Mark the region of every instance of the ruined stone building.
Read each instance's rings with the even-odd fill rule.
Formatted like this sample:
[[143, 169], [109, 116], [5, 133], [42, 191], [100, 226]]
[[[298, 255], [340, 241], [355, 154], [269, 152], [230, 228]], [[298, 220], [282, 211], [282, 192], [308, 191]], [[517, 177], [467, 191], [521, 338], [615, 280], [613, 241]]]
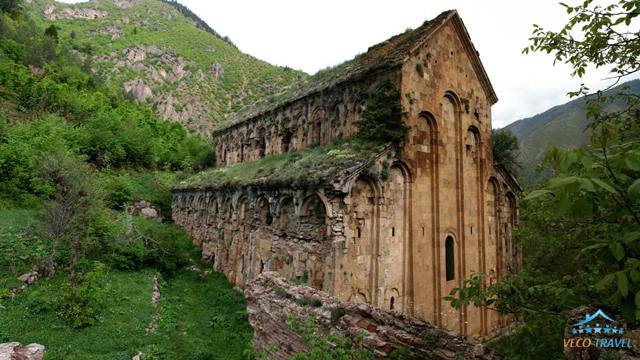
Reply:
[[[470, 306], [458, 311], [441, 299], [475, 272], [487, 273], [487, 282], [493, 282], [519, 267], [519, 255], [511, 235], [518, 218], [517, 183], [506, 171], [493, 165], [491, 139], [491, 107], [498, 100], [463, 22], [456, 11], [447, 11], [416, 29], [392, 37], [342, 65], [326, 70], [231, 119], [213, 132], [217, 166], [178, 185], [173, 191], [173, 220], [187, 230], [215, 270], [224, 272], [232, 283], [241, 288], [263, 271], [276, 271], [292, 281], [322, 289], [345, 301], [362, 302], [420, 317], [436, 325], [472, 336], [489, 336], [506, 323], [494, 311]], [[371, 144], [359, 138], [357, 122], [362, 116], [367, 98], [386, 82], [399, 89], [404, 122], [410, 131], [400, 150], [391, 145]]]

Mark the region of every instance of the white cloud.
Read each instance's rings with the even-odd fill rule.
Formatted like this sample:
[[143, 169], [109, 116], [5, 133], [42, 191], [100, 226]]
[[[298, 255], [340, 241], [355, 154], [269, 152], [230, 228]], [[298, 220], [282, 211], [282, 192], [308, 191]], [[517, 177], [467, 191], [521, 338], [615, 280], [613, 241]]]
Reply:
[[522, 1], [478, 0], [399, 0], [395, 1], [381, 0], [359, 1], [331, 0], [312, 2], [289, 0], [266, 1], [250, 0], [218, 1], [196, 0], [180, 0], [219, 33], [228, 36], [244, 52], [277, 65], [284, 65], [311, 73], [349, 59], [373, 45], [409, 28], [414, 28], [443, 11], [453, 8], [457, 9], [466, 25], [499, 98], [499, 102], [493, 108], [493, 127], [501, 127], [521, 118], [531, 116], [569, 100], [566, 93], [577, 88], [582, 80], [594, 90], [605, 88], [610, 82], [600, 80], [607, 76], [603, 71], [590, 72], [584, 79], [571, 79], [567, 66], [553, 65], [553, 57], [544, 54], [524, 55], [520, 51], [526, 46], [534, 23], [553, 29], [559, 29], [567, 19], [566, 11], [554, 0]]

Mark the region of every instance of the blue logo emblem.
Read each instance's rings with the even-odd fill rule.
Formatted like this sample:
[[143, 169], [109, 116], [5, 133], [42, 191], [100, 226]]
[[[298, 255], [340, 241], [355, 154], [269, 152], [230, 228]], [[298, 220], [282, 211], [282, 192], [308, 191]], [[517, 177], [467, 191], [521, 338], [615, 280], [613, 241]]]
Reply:
[[611, 326], [609, 323], [605, 324], [604, 319], [610, 323], [615, 323], [615, 321], [600, 309], [592, 314], [585, 315], [585, 319], [577, 323], [572, 326], [572, 335], [593, 335], [597, 334], [608, 335], [621, 335], [625, 332], [623, 327]]
[[625, 330], [622, 324], [616, 325], [617, 321], [610, 317], [600, 309], [591, 314], [587, 313], [584, 319], [571, 326], [572, 337], [564, 340], [564, 348], [585, 348], [593, 346], [597, 348], [632, 348], [632, 338], [623, 337]]

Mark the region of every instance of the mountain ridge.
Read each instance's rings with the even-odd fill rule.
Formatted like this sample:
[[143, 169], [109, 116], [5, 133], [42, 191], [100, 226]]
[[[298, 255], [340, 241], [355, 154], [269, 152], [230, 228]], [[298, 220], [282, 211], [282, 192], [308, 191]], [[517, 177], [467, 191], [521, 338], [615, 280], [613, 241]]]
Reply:
[[[522, 166], [520, 178], [525, 185], [531, 185], [548, 175], [548, 171], [536, 171], [538, 165], [543, 159], [549, 146], [555, 146], [565, 148], [580, 147], [586, 145], [589, 139], [589, 134], [585, 130], [589, 122], [586, 116], [586, 97], [580, 97], [559, 105], [554, 106], [547, 110], [531, 117], [518, 120], [502, 128], [513, 133], [518, 139], [520, 146], [519, 160]], [[619, 92], [627, 87], [631, 92], [640, 93], [640, 78], [623, 83], [604, 92], [609, 95]], [[612, 110], [621, 105], [616, 103], [605, 106], [605, 110]]]
[[52, 0], [32, 0], [25, 6], [44, 26], [55, 25], [58, 29], [59, 42], [91, 60], [96, 73], [107, 81], [121, 88], [133, 98], [152, 106], [160, 118], [176, 121], [192, 132], [208, 137], [215, 126], [226, 121], [227, 115], [256, 102], [268, 94], [289, 86], [293, 83], [308, 77], [306, 73], [288, 68], [272, 65], [240, 51], [228, 38], [217, 33], [196, 15], [183, 5], [164, 0], [95, 0], [74, 4], [59, 3]]

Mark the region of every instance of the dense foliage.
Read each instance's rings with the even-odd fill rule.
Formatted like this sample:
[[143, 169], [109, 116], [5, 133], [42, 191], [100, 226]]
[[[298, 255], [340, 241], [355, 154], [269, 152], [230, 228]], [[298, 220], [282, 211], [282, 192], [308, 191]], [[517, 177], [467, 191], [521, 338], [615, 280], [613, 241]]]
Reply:
[[361, 119], [356, 122], [359, 135], [369, 139], [393, 143], [398, 145], [404, 141], [408, 133], [408, 128], [404, 123], [402, 118], [403, 112], [400, 100], [400, 91], [392, 84], [387, 82], [375, 88], [377, 89], [365, 99], [364, 109], [361, 115]]
[[494, 164], [501, 166], [508, 170], [511, 173], [515, 175], [520, 167], [521, 167], [518, 161], [518, 154], [519, 146], [517, 138], [511, 132], [504, 130], [493, 130], [491, 135], [492, 143], [493, 158]]
[[28, 196], [46, 196], [45, 190], [35, 177], [37, 161], [43, 153], [68, 152], [85, 158], [93, 167], [103, 170], [126, 167], [154, 169], [185, 170], [199, 170], [213, 163], [212, 147], [206, 140], [190, 135], [178, 124], [158, 120], [149, 108], [127, 100], [123, 94], [104, 85], [90, 70], [88, 60], [83, 60], [58, 44], [52, 36], [47, 35], [30, 20], [20, 17], [15, 20], [3, 14], [0, 19], [0, 94], [3, 100], [3, 112], [0, 117], [0, 198], [19, 205]]
[[[88, 344], [105, 347], [105, 358], [131, 357], [144, 348], [150, 358], [176, 358], [182, 349], [169, 341], [175, 339], [178, 325], [193, 328], [223, 346], [227, 341], [236, 345], [225, 352], [239, 359], [251, 335], [245, 314], [234, 314], [212, 334], [209, 323], [201, 324], [191, 318], [184, 324], [185, 316], [175, 309], [183, 304], [175, 294], [170, 303], [162, 305], [163, 321], [176, 321], [164, 325], [161, 339], [129, 343], [127, 338], [140, 338], [149, 316], [150, 281], [123, 289], [113, 282], [112, 271], [129, 271], [119, 276], [125, 281], [142, 273], [156, 272], [169, 281], [175, 276], [191, 277], [182, 273], [185, 267], [201, 265], [185, 232], [171, 224], [140, 218], [121, 212], [137, 200], [148, 200], [166, 220], [170, 215], [170, 188], [182, 174], [203, 169], [214, 162], [210, 141], [189, 134], [178, 124], [159, 120], [148, 106], [133, 101], [97, 76], [88, 56], [79, 54], [59, 42], [62, 30], [52, 25], [44, 29], [19, 9], [10, 13], [3, 1], [0, 16], [0, 253], [0, 302], [1, 313], [0, 341], [44, 342], [50, 358], [96, 358], [94, 348], [70, 350], [67, 344], [76, 340], [85, 342], [94, 334], [107, 333], [102, 338], [113, 338], [113, 327], [118, 327], [118, 344], [103, 344], [98, 340]], [[219, 299], [224, 305], [236, 309], [243, 307], [242, 297], [216, 279], [215, 286], [224, 288]], [[22, 293], [19, 275], [36, 270], [41, 278], [34, 288]], [[185, 292], [212, 291], [211, 283], [198, 284], [192, 279], [176, 287]], [[145, 297], [126, 303], [135, 286]], [[185, 346], [207, 340], [197, 335], [193, 340], [181, 340]], [[128, 304], [138, 309], [127, 318], [128, 309], [120, 309]], [[212, 307], [198, 302], [204, 310]], [[32, 333], [29, 327], [42, 329]], [[210, 356], [203, 351], [196, 356]]]
[[[523, 205], [521, 224], [518, 234], [524, 259], [524, 270], [493, 285], [485, 287], [484, 274], [479, 274], [465, 281], [465, 287], [454, 290], [448, 298], [457, 307], [467, 304], [486, 305], [503, 313], [518, 315], [525, 323], [513, 335], [497, 342], [497, 346], [511, 358], [562, 358], [562, 339], [567, 312], [581, 305], [597, 306], [622, 315], [630, 328], [636, 328], [640, 321], [640, 140], [640, 96], [621, 87], [616, 93], [597, 93], [587, 98], [591, 140], [586, 147], [568, 150], [553, 148], [548, 151], [544, 162], [553, 168], [553, 176], [539, 189], [528, 194]], [[524, 51], [545, 51], [571, 66], [575, 76], [583, 76], [589, 65], [610, 67], [613, 76], [619, 79], [640, 70], [637, 45], [640, 40], [640, 34], [630, 31], [628, 26], [640, 15], [640, 2], [622, 0], [608, 6], [595, 6], [588, 0], [575, 7], [564, 5], [571, 19], [560, 32], [546, 31], [536, 25], [531, 46]], [[584, 85], [571, 95], [584, 95], [589, 91]], [[615, 102], [623, 104], [612, 109], [607, 105]]]

